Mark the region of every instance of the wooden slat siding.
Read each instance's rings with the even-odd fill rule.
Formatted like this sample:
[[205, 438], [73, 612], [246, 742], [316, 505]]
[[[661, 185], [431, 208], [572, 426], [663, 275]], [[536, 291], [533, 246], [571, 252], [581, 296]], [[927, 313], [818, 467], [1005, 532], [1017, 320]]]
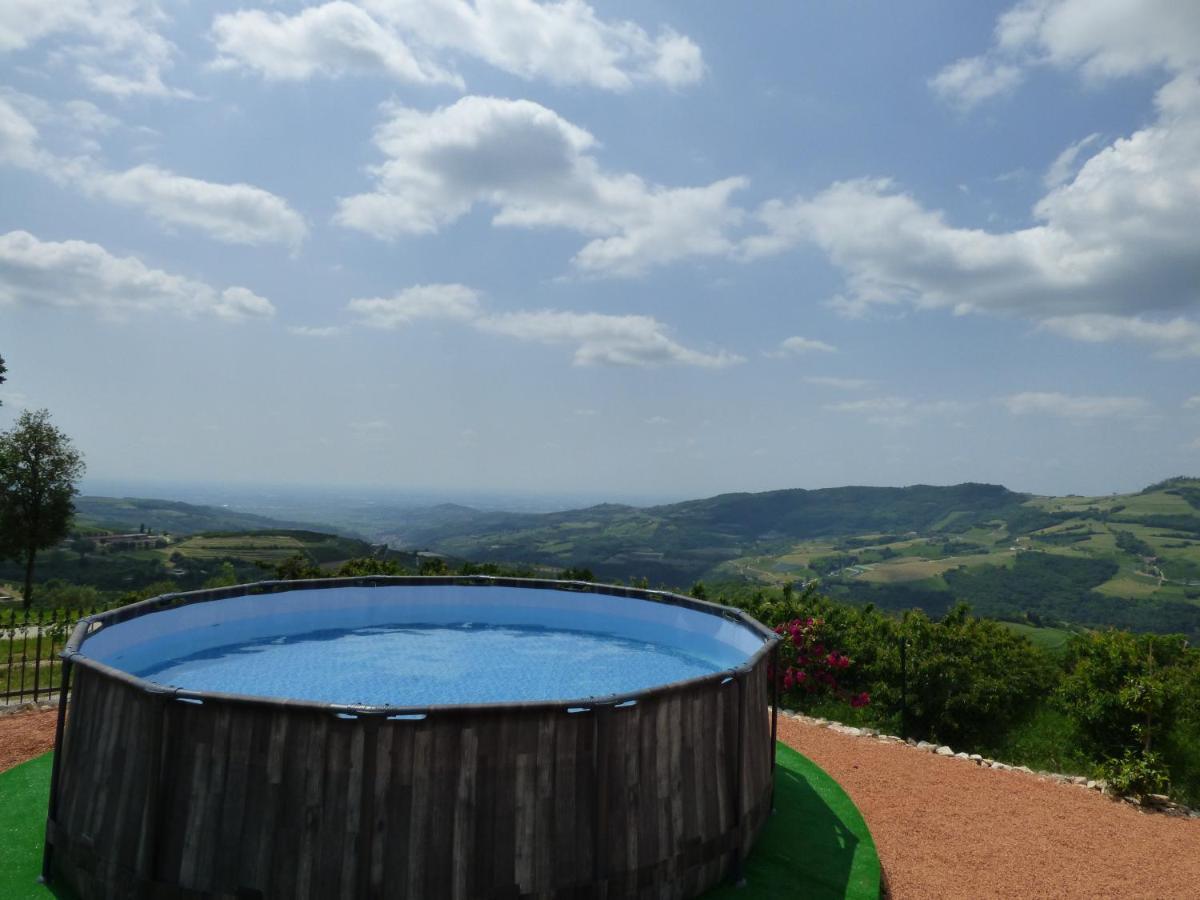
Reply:
[[81, 668], [76, 671], [72, 697], [69, 708], [63, 747], [58, 751], [62, 756], [60, 763], [60, 795], [57, 828], [71, 837], [77, 836], [79, 823], [83, 820], [85, 804], [88, 796], [88, 774], [94, 771], [88, 763], [93, 746], [91, 739], [96, 717], [87, 713], [97, 701], [95, 694], [96, 676], [87, 669]]
[[352, 730], [351, 747], [351, 767], [348, 798], [349, 803], [347, 853], [341, 889], [342, 896], [351, 897], [366, 896], [370, 889], [370, 875], [372, 863], [376, 759], [377, 745], [378, 719], [369, 717]]
[[572, 874], [563, 884], [587, 883], [596, 868], [597, 819], [595, 767], [593, 762], [596, 750], [594, 712], [568, 715], [567, 725], [571, 726], [560, 731], [560, 739], [565, 742], [564, 752], [572, 758], [564, 777], [573, 784], [570, 810], [565, 810], [560, 819], [562, 829], [570, 833], [572, 846], [563, 851], [573, 859]]
[[364, 773], [364, 788], [372, 799], [372, 807], [365, 821], [369, 843], [370, 863], [364, 893], [373, 900], [382, 900], [385, 894], [385, 862], [387, 850], [386, 837], [391, 823], [388, 800], [391, 790], [392, 746], [395, 729], [391, 723], [385, 720], [376, 723], [373, 734], [374, 756], [371, 767]]
[[[307, 712], [297, 714], [293, 712], [281, 758], [282, 764], [279, 802], [276, 815], [276, 828], [271, 838], [266, 879], [268, 897], [295, 897], [299, 882], [299, 868], [302, 862], [301, 851], [306, 820], [309, 760], [309, 748], [314, 737], [323, 744], [312, 714]], [[313, 783], [320, 780], [314, 775]]]
[[[133, 771], [133, 767], [139, 765], [138, 753], [139, 735], [134, 732], [137, 693], [122, 685], [117, 687], [111, 722], [105, 723], [111, 737], [107, 744], [105, 775], [106, 798], [100, 813], [99, 824], [93, 835], [98, 859], [97, 875], [107, 883], [120, 883], [122, 869], [132, 867], [133, 859], [122, 859], [121, 850], [125, 829], [135, 826], [122, 803], [132, 779], [144, 777], [144, 771]], [[127, 733], [130, 739], [122, 747], [123, 737]]]
[[81, 819], [81, 836], [86, 843], [96, 846], [112, 781], [107, 776], [117, 732], [113, 727], [113, 717], [120, 698], [119, 685], [114, 684], [98, 691], [99, 709], [91, 752], [94, 762], [94, 768], [90, 774], [88, 789], [89, 796], [85, 814]]
[[345, 722], [330, 715], [326, 717], [328, 726], [321, 754], [321, 789], [312, 831], [313, 844], [302, 852], [312, 857], [307, 880], [298, 881], [297, 900], [323, 900], [340, 896], [337, 892], [340, 881], [343, 856], [343, 842], [346, 825], [346, 802], [348, 759], [348, 734], [344, 728]]
[[471, 861], [472, 869], [471, 887], [479, 892], [494, 883], [494, 853], [496, 805], [496, 782], [499, 776], [496, 748], [499, 737], [499, 716], [483, 716], [474, 727], [476, 736], [474, 815], [472, 840], [474, 849]]
[[190, 740], [182, 748], [186, 765], [181, 773], [187, 786], [183, 817], [179, 821], [185, 822], [183, 847], [177, 875], [178, 883], [193, 889], [199, 882], [198, 875], [203, 875], [202, 862], [200, 858], [203, 819], [210, 783], [214, 719], [218, 718], [207, 706], [198, 706], [186, 720], [191, 726]]
[[554, 862], [552, 877], [554, 885], [572, 885], [579, 877], [577, 866], [577, 840], [576, 819], [577, 805], [580, 799], [577, 794], [579, 779], [577, 768], [577, 752], [579, 741], [579, 721], [589, 719], [592, 714], [564, 714], [557, 724], [554, 737], [554, 761], [553, 812], [555, 827], [552, 835]]
[[554, 800], [553, 796], [557, 716], [540, 714], [537, 721], [537, 740], [534, 761], [534, 810], [533, 873], [530, 889], [540, 894], [554, 882], [553, 857], [555, 842]]
[[670, 757], [669, 762], [670, 783], [669, 794], [671, 832], [670, 837], [671, 846], [668, 876], [676, 885], [682, 880], [685, 866], [686, 836], [689, 829], [684, 817], [683, 702], [682, 694], [673, 694], [668, 701], [668, 726]]
[[150, 778], [155, 767], [154, 757], [158, 754], [154, 720], [158, 717], [153, 698], [131, 690], [128, 696], [131, 703], [128, 728], [129, 742], [123, 755], [127, 758], [114, 819], [118, 829], [114, 837], [114, 855], [125, 875], [127, 883], [138, 869], [139, 850], [144, 834], [148, 827], [146, 818], [140, 813], [145, 810]]
[[[157, 699], [81, 667], [64, 735], [61, 816], [69, 850], [55, 856], [85, 897], [126, 895], [144, 835], [146, 788], [156, 751], [154, 720], [165, 722], [160, 793], [164, 809], [157, 878], [215, 896], [253, 888], [267, 897], [501, 898], [653, 899], [693, 897], [726, 876], [734, 847], [731, 773], [738, 714], [736, 683], [643, 697], [633, 706], [568, 713], [563, 709], [516, 709], [431, 715], [423, 720], [338, 719], [331, 711], [234, 704], [210, 699], [201, 706]], [[743, 678], [741, 843], [746, 851], [769, 816], [770, 760], [769, 682], [758, 666]], [[81, 835], [97, 841], [95, 883], [82, 870], [92, 864]]]
[[118, 740], [123, 724], [123, 714], [126, 708], [126, 694], [117, 686], [109, 693], [105, 720], [100, 738], [99, 762], [104, 776], [99, 786], [87, 833], [97, 858], [96, 876], [104, 882], [110, 882], [116, 873], [114, 856], [113, 833], [116, 826], [115, 814], [126, 757], [117, 752]]
[[221, 807], [227, 791], [227, 779], [230, 755], [231, 720], [237, 711], [224, 704], [206, 704], [211, 710], [213, 728], [210, 748], [209, 781], [203, 803], [200, 834], [196, 836], [198, 846], [197, 859], [199, 876], [195, 886], [202, 890], [210, 886], [225, 888], [223, 881], [217, 877], [216, 868], [217, 848], [220, 837]]
[[474, 869], [477, 802], [476, 788], [479, 762], [478, 736], [474, 728], [468, 727], [462, 730], [459, 756], [455, 803], [453, 811], [453, 838], [451, 896], [453, 900], [471, 900], [478, 888], [477, 873]]
[[[244, 828], [246, 816], [259, 817], [263, 812], [260, 796], [254, 804], [247, 804], [249, 787], [264, 780], [266, 765], [260, 762], [252, 778], [251, 770], [255, 763], [255, 741], [267, 728], [264, 723], [266, 717], [256, 711], [229, 708], [232, 719], [228, 747], [227, 773], [216, 826], [218, 831], [212, 870], [215, 884], [228, 891], [235, 891], [246, 882], [246, 875], [257, 853], [257, 841], [253, 840], [254, 831]], [[243, 834], [248, 838], [244, 843]]]
[[317, 849], [320, 845], [326, 800], [325, 783], [329, 779], [330, 735], [330, 716], [314, 713], [305, 716], [308, 730], [304, 758], [304, 809], [301, 813], [299, 846], [294, 857], [285, 863], [295, 868], [295, 887], [287, 893], [299, 900], [324, 900], [314, 887], [319, 860]]
[[640, 701], [633, 706], [619, 709], [616, 717], [619, 725], [617, 735], [617, 760], [620, 767], [620, 783], [623, 789], [619, 807], [620, 829], [623, 833], [623, 869], [625, 876], [619, 885], [620, 895], [633, 896], [637, 889], [637, 869], [642, 863], [642, 842], [638, 833], [642, 805], [649, 802], [649, 798], [645, 796], [642, 781], [642, 745], [638, 737], [642, 732], [644, 705]]
[[447, 896], [453, 882], [453, 866], [454, 811], [456, 802], [460, 740], [463, 724], [469, 720], [454, 716], [429, 718], [434, 736], [432, 765], [425, 775], [431, 786], [429, 807], [423, 824], [429, 849], [426, 873], [426, 896], [433, 894]]
[[271, 879], [272, 860], [275, 836], [283, 826], [282, 809], [286, 793], [284, 785], [285, 763], [285, 751], [289, 734], [290, 715], [286, 710], [274, 709], [266, 716], [255, 718], [256, 739], [254, 743], [253, 772], [258, 773], [261, 765], [262, 777], [251, 779], [246, 808], [253, 813], [243, 821], [241, 844], [249, 859], [240, 882], [247, 886], [256, 887], [268, 895], [276, 888]]
[[534, 843], [536, 832], [536, 752], [537, 732], [532, 720], [527, 715], [522, 723], [523, 727], [514, 736], [515, 757], [513, 770], [514, 792], [514, 808], [513, 817], [515, 842], [514, 859], [514, 883], [521, 894], [531, 894], [534, 887]]
[[185, 831], [180, 825], [184, 822], [185, 802], [179, 798], [186, 790], [186, 761], [180, 751], [188, 739], [183, 733], [190, 727], [189, 708], [168, 700], [161, 709], [163, 720], [162, 751], [159, 784], [158, 813], [160, 825], [157, 829], [157, 835], [147, 834], [150, 870], [164, 883], [177, 881]]
[[417, 727], [415, 722], [389, 721], [383, 726], [391, 736], [391, 763], [388, 780], [385, 808], [387, 828], [383, 842], [383, 880], [386, 897], [407, 897], [409, 840], [412, 794], [411, 786], [413, 749]]
[[660, 848], [658, 822], [660, 805], [658, 796], [657, 739], [657, 726], [661, 705], [657, 697], [640, 702], [641, 712], [641, 728], [635, 738], [639, 740], [640, 754], [639, 789], [640, 793], [639, 824], [639, 861], [637, 887], [639, 892], [650, 883], [649, 873], [659, 858]]
[[431, 810], [431, 786], [429, 776], [432, 770], [432, 757], [434, 738], [431, 722], [427, 719], [414, 724], [412, 739], [413, 743], [410, 767], [407, 777], [410, 794], [408, 841], [406, 859], [407, 876], [406, 897], [414, 898], [429, 896], [426, 892], [426, 879], [430, 834], [427, 826]]

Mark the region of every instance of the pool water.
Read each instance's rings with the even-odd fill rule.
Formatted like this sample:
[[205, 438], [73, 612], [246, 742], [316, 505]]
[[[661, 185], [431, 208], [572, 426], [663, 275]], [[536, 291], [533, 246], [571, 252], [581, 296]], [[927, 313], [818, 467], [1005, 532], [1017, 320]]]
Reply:
[[730, 664], [707, 640], [697, 640], [695, 649], [610, 633], [535, 626], [461, 623], [405, 624], [336, 629], [326, 628], [304, 633], [239, 641], [129, 669], [132, 673], [161, 684], [185, 689], [347, 704], [403, 706], [580, 699], [625, 693], [721, 671]]

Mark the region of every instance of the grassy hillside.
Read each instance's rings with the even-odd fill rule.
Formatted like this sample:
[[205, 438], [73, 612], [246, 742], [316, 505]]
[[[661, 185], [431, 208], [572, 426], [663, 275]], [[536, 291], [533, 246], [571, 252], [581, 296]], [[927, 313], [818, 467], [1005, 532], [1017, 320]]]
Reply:
[[[311, 529], [311, 524], [288, 522], [257, 515], [236, 512], [219, 507], [196, 505], [175, 501], [156, 499], [83, 496], [76, 498], [76, 528], [83, 530], [119, 531], [136, 531], [143, 526], [151, 532], [184, 535], [222, 531], [249, 531], [269, 529]], [[335, 528], [324, 528], [328, 531], [339, 531]]]
[[1172, 479], [1132, 495], [1037, 497], [983, 484], [897, 488], [856, 487], [735, 494], [648, 508], [608, 505], [542, 515], [478, 512], [456, 505], [399, 514], [390, 540], [480, 561], [588, 567], [601, 578], [646, 578], [652, 583], [685, 588], [696, 580], [774, 584], [820, 579], [833, 593], [895, 610], [919, 605], [936, 614], [965, 599], [980, 613], [1019, 622], [1123, 627], [1200, 635], [1200, 479]]

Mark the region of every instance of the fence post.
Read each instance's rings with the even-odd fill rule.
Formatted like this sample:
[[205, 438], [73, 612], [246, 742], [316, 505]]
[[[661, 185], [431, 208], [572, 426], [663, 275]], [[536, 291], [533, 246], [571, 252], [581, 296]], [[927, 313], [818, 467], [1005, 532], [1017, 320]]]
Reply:
[[33, 703], [37, 703], [39, 697], [42, 636], [44, 621], [44, 613], [39, 612], [35, 626], [34, 625], [36, 636], [35, 642], [34, 663]]

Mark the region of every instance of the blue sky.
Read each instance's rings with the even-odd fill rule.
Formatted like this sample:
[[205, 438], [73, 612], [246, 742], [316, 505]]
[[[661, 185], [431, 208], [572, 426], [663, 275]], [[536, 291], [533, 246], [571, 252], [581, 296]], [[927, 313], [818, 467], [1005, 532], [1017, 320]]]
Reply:
[[786, 487], [988, 481], [1042, 493], [1126, 491], [1200, 465], [1200, 6], [1168, 0], [1024, 0], [1018, 3], [536, 3], [531, 0], [370, 0], [250, 5], [140, 0], [11, 0], [0, 8], [0, 347], [10, 370], [0, 422], [24, 407], [49, 407], [100, 478], [332, 484], [686, 497]]

